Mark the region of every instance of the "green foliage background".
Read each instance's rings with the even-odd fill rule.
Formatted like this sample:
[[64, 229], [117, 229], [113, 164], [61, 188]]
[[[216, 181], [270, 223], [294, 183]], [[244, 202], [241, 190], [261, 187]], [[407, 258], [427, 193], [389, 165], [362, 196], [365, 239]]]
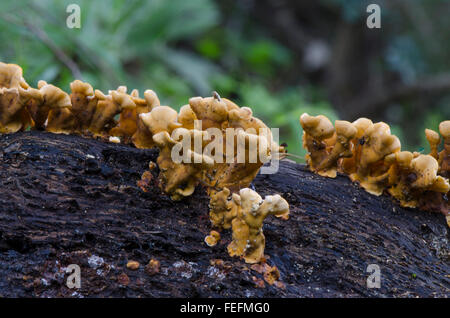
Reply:
[[[163, 104], [178, 108], [187, 103], [190, 96], [209, 96], [213, 90], [243, 106], [251, 106], [256, 116], [267, 122], [269, 127], [280, 127], [280, 142], [288, 142], [288, 151], [303, 157], [304, 152], [301, 146], [301, 129], [297, 119], [304, 112], [314, 115], [325, 114], [333, 121], [338, 118], [320, 87], [309, 85], [280, 85], [280, 80], [285, 72], [292, 68], [294, 56], [291, 51], [271, 37], [252, 20], [225, 20], [217, 2], [210, 0], [113, 0], [109, 1], [71, 0], [66, 1], [50, 0], [34, 1], [17, 0], [0, 2], [0, 61], [22, 65], [26, 80], [35, 87], [38, 80], [42, 79], [69, 91], [69, 84], [74, 78], [72, 72], [55, 56], [55, 52], [35, 34], [36, 30], [43, 32], [57, 48], [74, 61], [81, 71], [82, 79], [105, 92], [124, 84], [130, 89], [137, 88], [142, 92], [150, 88], [157, 92]], [[403, 36], [392, 43], [391, 55], [401, 62], [391, 64], [406, 74], [414, 69], [408, 64], [412, 60], [424, 61], [425, 57], [410, 56], [422, 52], [409, 49], [416, 44], [413, 37]], [[81, 6], [81, 29], [66, 28], [66, 8], [71, 2]], [[359, 4], [352, 1], [327, 0], [339, 4], [348, 19], [352, 19], [355, 9]], [[424, 123], [435, 129], [444, 115], [433, 113], [427, 115]], [[402, 138], [402, 130], [395, 126], [392, 130]], [[239, 29], [243, 32], [237, 32], [234, 23], [240, 23]], [[426, 64], [413, 62], [421, 68]]]

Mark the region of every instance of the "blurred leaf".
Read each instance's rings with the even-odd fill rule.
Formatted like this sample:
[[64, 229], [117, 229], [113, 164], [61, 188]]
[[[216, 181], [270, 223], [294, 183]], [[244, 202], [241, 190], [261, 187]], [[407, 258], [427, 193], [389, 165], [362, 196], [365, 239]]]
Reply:
[[196, 48], [199, 52], [201, 54], [206, 57], [211, 59], [215, 59], [219, 58], [221, 54], [221, 50], [219, 45], [218, 42], [214, 40], [209, 38], [204, 38], [206, 39], [201, 40], [196, 43]]

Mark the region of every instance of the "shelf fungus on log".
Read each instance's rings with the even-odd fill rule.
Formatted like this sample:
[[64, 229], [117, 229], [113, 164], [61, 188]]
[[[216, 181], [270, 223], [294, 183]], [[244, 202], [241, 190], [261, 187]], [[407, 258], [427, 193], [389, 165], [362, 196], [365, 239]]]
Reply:
[[153, 139], [154, 135], [159, 133], [165, 131], [170, 135], [175, 128], [182, 127], [177, 121], [178, 114], [175, 110], [168, 106], [155, 106], [151, 111], [147, 113], [143, 113], [138, 116], [139, 118], [136, 133], [133, 135], [132, 140], [136, 147], [141, 148], [151, 148], [155, 146], [155, 143]]
[[25, 107], [28, 101], [28, 97], [19, 93], [28, 87], [22, 76], [22, 70], [19, 66], [12, 64], [0, 63], [0, 133], [13, 133], [25, 130], [32, 122], [31, 118]]
[[69, 95], [59, 88], [44, 81], [38, 81], [38, 88], [42, 94], [43, 102], [37, 106], [36, 112], [31, 115], [35, 123], [35, 128], [40, 130], [45, 129], [48, 131], [55, 133], [64, 133], [68, 134], [72, 132], [75, 126], [75, 119], [70, 110], [72, 106]]
[[[228, 199], [232, 193], [250, 186], [263, 164], [285, 150], [273, 140], [272, 133], [262, 121], [254, 117], [251, 108], [240, 107], [228, 99], [222, 98], [215, 91], [211, 97], [193, 97], [178, 112], [168, 106], [160, 106], [160, 100], [154, 91], [146, 90], [142, 99], [136, 89], [127, 95], [127, 88], [122, 85], [106, 94], [88, 84], [77, 79], [70, 84], [70, 95], [59, 88], [44, 81], [39, 81], [37, 89], [29, 86], [23, 78], [21, 68], [17, 65], [0, 63], [0, 133], [11, 133], [27, 129], [45, 130], [53, 133], [78, 134], [97, 137], [114, 142], [132, 143], [138, 148], [159, 148], [160, 152], [157, 161], [159, 169], [158, 185], [175, 201], [191, 195], [199, 184], [205, 185], [210, 198], [210, 217], [213, 226], [219, 229], [229, 229], [237, 218], [248, 223], [250, 239], [255, 241], [250, 249], [245, 249], [246, 259], [255, 262], [261, 258], [264, 248], [264, 237], [259, 229], [264, 218], [270, 214], [288, 213], [287, 201], [278, 196], [270, 196], [261, 202], [253, 221], [244, 212], [238, 213], [238, 206]], [[208, 245], [214, 246], [220, 238], [219, 232], [212, 231], [206, 241]], [[149, 172], [144, 172], [140, 185], [144, 189], [149, 183]], [[345, 149], [346, 132], [342, 131], [340, 141]], [[255, 191], [252, 197], [260, 197]], [[330, 165], [336, 165], [334, 160]]]
[[70, 84], [71, 92], [70, 96], [72, 105], [72, 109], [71, 110], [76, 119], [77, 125], [76, 130], [82, 133], [87, 132], [92, 120], [97, 104], [98, 100], [94, 94], [94, 90], [92, 86], [88, 83], [83, 82], [79, 80], [75, 80]]
[[440, 123], [439, 127], [439, 131], [442, 136], [444, 140], [444, 144], [443, 149], [439, 154], [438, 162], [439, 164], [439, 173], [443, 176], [447, 178], [450, 178], [450, 120], [448, 120]]
[[388, 192], [395, 198], [405, 207], [424, 207], [445, 213], [446, 205], [448, 213], [448, 207], [445, 202], [437, 199], [448, 192], [450, 187], [448, 181], [441, 176], [437, 175], [439, 166], [437, 160], [430, 155], [414, 154], [407, 151], [402, 151], [391, 155], [385, 160], [391, 164], [388, 174], [389, 184]]
[[429, 129], [425, 129], [425, 132], [426, 138], [430, 146], [430, 155], [434, 157], [436, 159], [438, 159], [439, 154], [438, 153], [438, 147], [441, 141], [441, 139], [438, 133], [433, 130]]
[[[189, 104], [182, 107], [179, 113], [167, 106], [159, 106], [154, 108], [149, 112], [138, 115], [142, 124], [138, 128], [132, 139], [137, 147], [150, 147], [157, 146], [166, 153], [164, 159], [165, 165], [174, 167], [181, 166], [186, 170], [191, 165], [197, 166], [191, 171], [199, 171], [193, 174], [197, 179], [195, 183], [201, 183], [207, 186], [210, 190], [228, 188], [232, 192], [249, 186], [263, 164], [271, 159], [272, 151], [277, 152], [281, 148], [274, 142], [270, 131], [264, 123], [253, 116], [252, 111], [247, 107], [240, 107], [228, 100], [220, 98], [216, 92], [213, 97], [194, 97], [189, 100]], [[162, 139], [170, 144], [179, 143], [175, 149], [182, 148], [188, 150], [182, 156], [189, 159], [191, 152], [196, 153], [196, 157], [209, 158], [213, 159], [213, 164], [198, 166], [196, 162], [169, 163], [171, 159], [167, 150], [167, 145], [156, 144], [155, 135], [165, 131], [168, 135]], [[178, 178], [180, 174], [171, 174], [167, 173], [160, 178], [167, 184], [178, 184], [179, 182], [171, 182], [171, 177]], [[188, 184], [193, 185], [194, 180]], [[166, 189], [172, 189], [171, 185]], [[175, 133], [178, 137], [174, 138]]]
[[211, 247], [215, 246], [219, 242], [221, 237], [220, 238], [220, 233], [216, 231], [212, 230], [209, 235], [205, 237], [205, 240], [204, 240], [207, 245]]
[[382, 194], [385, 190], [395, 198], [405, 207], [416, 207], [429, 211], [440, 212], [445, 215], [450, 227], [450, 212], [448, 199], [449, 185], [448, 179], [449, 174], [450, 126], [450, 121], [444, 121], [438, 127], [444, 141], [444, 149], [439, 153], [441, 138], [438, 133], [430, 129], [425, 129], [425, 134], [430, 146], [430, 155], [424, 155], [417, 152], [401, 151], [401, 145], [399, 139], [390, 133], [390, 127], [384, 122], [373, 123], [370, 119], [361, 118], [351, 123], [344, 121], [335, 121], [335, 128], [326, 117], [321, 115], [314, 117], [304, 113], [300, 118], [300, 122], [303, 128], [303, 145], [309, 152], [306, 156], [306, 160], [311, 170], [319, 174], [330, 177], [336, 177], [336, 171], [347, 174], [351, 180], [357, 182], [368, 192], [377, 196]]
[[215, 160], [215, 165], [206, 172], [204, 182], [210, 185], [210, 187], [222, 189], [226, 187], [232, 192], [249, 186], [263, 164], [269, 161], [271, 157], [282, 151], [282, 147], [274, 142], [270, 129], [260, 120], [254, 117], [250, 107], [240, 107], [227, 99], [220, 97], [215, 91], [212, 97], [194, 97], [189, 100], [189, 104], [182, 109], [184, 122], [192, 123], [192, 119], [202, 122], [200, 129], [209, 131], [211, 138], [206, 150]]
[[264, 255], [265, 239], [262, 229], [263, 223], [267, 216], [272, 215], [285, 219], [289, 218], [289, 204], [279, 195], [274, 195], [266, 196], [264, 201], [259, 194], [248, 188], [239, 190], [239, 194], [234, 193], [230, 201], [237, 211], [237, 215], [232, 221], [232, 241], [228, 246], [228, 253], [232, 256], [242, 256], [246, 263], [257, 263], [261, 261]]
[[[139, 93], [136, 89], [131, 92], [130, 96], [133, 102], [126, 105], [121, 109], [118, 125], [110, 130], [109, 134], [124, 139], [126, 143], [130, 142], [133, 135], [136, 133], [137, 129], [138, 116], [143, 113], [149, 112], [152, 108], [152, 103], [156, 103], [155, 102], [159, 104], [159, 100], [154, 100], [150, 98], [150, 104], [146, 99], [139, 97]], [[149, 94], [146, 90], [145, 95]]]
[[212, 190], [210, 193], [210, 204], [209, 202], [210, 213], [209, 214], [211, 223], [214, 227], [226, 229], [230, 229], [232, 224], [232, 220], [237, 216], [237, 209], [235, 205], [229, 200], [231, 192], [228, 188], [224, 188], [222, 191]]
[[23, 77], [23, 71], [21, 67], [15, 64], [8, 64], [0, 62], [0, 88], [6, 87], [7, 88], [17, 88], [20, 86], [25, 88], [29, 85], [25, 81]]
[[[214, 164], [214, 159], [188, 148], [183, 147], [182, 141], [192, 138], [196, 138], [195, 135], [204, 135], [206, 132], [195, 130], [189, 130], [182, 128], [177, 128], [176, 136], [184, 136], [181, 140], [177, 138], [172, 138], [167, 131], [162, 131], [154, 135], [153, 139], [156, 145], [160, 149], [160, 153], [157, 159], [157, 163], [160, 170], [160, 184], [165, 192], [170, 195], [173, 200], [179, 200], [184, 197], [192, 195], [199, 180], [205, 169]], [[174, 162], [172, 152], [173, 149], [179, 153], [182, 160]], [[182, 153], [178, 152], [182, 149]]]
[[318, 173], [320, 175], [333, 178], [336, 177], [336, 170], [320, 170], [319, 167], [329, 156], [336, 139], [335, 128], [329, 119], [323, 115], [311, 116], [305, 113], [300, 116], [300, 123], [303, 129], [303, 137], [302, 135], [303, 146], [308, 152], [305, 157], [307, 163], [311, 171]]
[[89, 130], [92, 133], [96, 136], [109, 136], [109, 131], [118, 124], [114, 118], [114, 117], [119, 114], [122, 110], [135, 107], [136, 106], [130, 95], [126, 94], [127, 89], [125, 86], [121, 86], [116, 90], [109, 91], [108, 95], [103, 94], [100, 90], [95, 90], [94, 94], [98, 100], [90, 125]]
[[353, 145], [350, 141], [355, 137], [357, 130], [350, 122], [337, 120], [335, 123], [336, 136], [336, 140], [334, 145], [328, 156], [321, 161], [317, 167], [317, 171], [326, 171], [327, 175], [330, 176], [335, 177], [337, 173], [338, 167], [338, 163], [339, 159], [343, 158], [352, 157], [352, 149]]
[[356, 171], [349, 176], [352, 181], [358, 181], [361, 186], [368, 192], [375, 195], [381, 195], [386, 185], [384, 182], [384, 174], [390, 167], [384, 164], [384, 158], [388, 155], [400, 151], [401, 145], [399, 140], [396, 136], [391, 135], [390, 128], [385, 122], [380, 122], [374, 124], [367, 129], [362, 137], [364, 141], [361, 148], [358, 160], [355, 162], [356, 166]]

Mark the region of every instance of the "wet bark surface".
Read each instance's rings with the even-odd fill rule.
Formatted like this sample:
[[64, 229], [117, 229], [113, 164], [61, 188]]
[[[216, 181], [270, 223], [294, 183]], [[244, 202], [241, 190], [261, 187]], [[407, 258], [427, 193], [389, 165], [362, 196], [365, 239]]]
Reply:
[[[269, 285], [260, 274], [242, 260], [228, 256], [226, 247], [232, 237], [230, 231], [222, 231], [222, 240], [213, 248], [206, 246], [204, 239], [211, 229], [208, 217], [208, 197], [200, 186], [193, 196], [175, 203], [159, 189], [155, 177], [145, 193], [136, 183], [151, 161], [156, 161], [157, 150], [141, 150], [128, 146], [75, 136], [58, 135], [41, 132], [28, 132], [0, 136], [0, 296], [51, 297], [354, 297], [362, 296], [413, 297], [450, 297], [449, 231], [443, 216], [412, 209], [403, 209], [388, 196], [374, 197], [350, 182], [344, 175], [331, 180], [313, 174], [304, 166], [288, 161], [281, 162], [279, 172], [273, 175], [258, 175], [253, 186], [262, 196], [279, 193], [289, 202], [291, 209], [290, 219], [286, 221], [268, 217], [265, 226], [267, 264], [279, 268], [281, 284]], [[65, 270], [71, 264], [78, 264], [81, 270], [81, 289], [70, 289], [65, 285], [69, 274]], [[377, 264], [381, 272], [381, 288], [367, 289], [368, 264]], [[152, 273], [146, 266], [152, 257], [161, 263], [160, 272]], [[137, 270], [126, 269], [129, 259], [141, 263]]]

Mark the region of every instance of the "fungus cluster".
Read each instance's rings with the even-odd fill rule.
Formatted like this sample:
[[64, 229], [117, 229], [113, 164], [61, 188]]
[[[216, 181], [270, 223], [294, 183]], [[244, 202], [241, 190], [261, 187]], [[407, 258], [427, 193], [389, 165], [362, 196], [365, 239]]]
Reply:
[[[144, 98], [139, 98], [139, 92], [135, 89], [128, 95], [126, 86], [122, 86], [105, 94], [99, 90], [94, 90], [90, 84], [77, 80], [73, 81], [70, 85], [71, 91], [70, 95], [59, 88], [44, 81], [39, 81], [36, 88], [30, 87], [23, 78], [21, 69], [18, 65], [0, 63], [0, 133], [12, 133], [28, 129], [45, 130], [53, 133], [76, 134], [83, 134], [106, 138], [113, 137], [121, 138], [125, 143], [129, 143], [137, 130], [139, 114], [149, 112], [155, 105], [159, 105], [159, 101], [154, 92], [149, 90], [144, 93]], [[115, 116], [119, 116], [118, 121]]]
[[450, 121], [444, 121], [439, 126], [439, 131], [444, 141], [444, 149], [439, 152], [439, 147], [441, 140], [439, 133], [429, 129], [424, 130], [431, 149], [430, 154], [426, 155], [415, 152], [401, 151], [401, 145], [399, 139], [390, 133], [390, 127], [384, 122], [374, 123], [366, 118], [360, 118], [352, 123], [345, 121], [336, 120], [334, 127], [329, 119], [322, 115], [312, 116], [305, 113], [300, 118], [300, 123], [303, 128], [303, 146], [308, 152], [306, 160], [310, 170], [321, 175], [334, 178], [338, 172], [348, 175], [351, 180], [358, 183], [368, 192], [375, 195], [381, 195], [385, 190], [395, 198], [405, 207], [418, 207], [425, 210], [438, 211], [444, 214], [450, 227], [450, 210], [447, 196], [450, 188], [448, 179], [449, 175], [450, 151]]
[[[34, 91], [28, 91], [29, 86], [25, 81], [22, 75], [22, 70], [19, 66], [12, 64], [0, 63], [0, 133], [14, 133], [18, 131], [25, 130], [31, 123], [31, 119], [26, 109], [26, 107], [30, 99], [36, 95], [36, 97], [43, 98], [40, 94]], [[27, 94], [21, 94], [22, 91], [26, 91]]]
[[[258, 262], [262, 259], [265, 243], [262, 233], [262, 222], [267, 215], [278, 213], [273, 206], [271, 211], [266, 203], [258, 201], [255, 206], [260, 204], [264, 207], [254, 216], [255, 220], [249, 221], [247, 210], [242, 208], [237, 200], [243, 190], [250, 191], [256, 197], [260, 197], [256, 192], [246, 189], [255, 177], [262, 165], [273, 155], [283, 151], [273, 140], [267, 126], [261, 121], [254, 117], [250, 108], [239, 106], [215, 93], [210, 98], [194, 97], [177, 112], [169, 106], [156, 106], [149, 112], [139, 114], [137, 129], [131, 139], [138, 148], [157, 147], [161, 150], [157, 161], [160, 171], [159, 184], [175, 201], [191, 195], [199, 184], [206, 186], [210, 197], [210, 219], [213, 226], [219, 229], [232, 229], [233, 240], [228, 249], [230, 255], [243, 257], [246, 262]], [[220, 239], [220, 232], [213, 231], [204, 240], [210, 246], [215, 246]], [[289, 209], [287, 202], [279, 196], [274, 196], [274, 206], [282, 205], [284, 214], [288, 213]], [[258, 152], [263, 155], [252, 159], [253, 155]], [[247, 228], [247, 236], [243, 236], [243, 228]], [[240, 246], [240, 250], [235, 252], [234, 245]], [[232, 193], [241, 190], [240, 194]], [[272, 196], [265, 199], [272, 200]]]
[[[272, 151], [277, 152], [283, 150], [273, 140], [268, 128], [263, 122], [253, 116], [250, 108], [239, 106], [215, 93], [213, 97], [194, 97], [189, 100], [189, 104], [182, 106], [179, 112], [168, 106], [156, 106], [146, 113], [142, 113], [138, 116], [137, 129], [131, 139], [138, 148], [158, 147], [161, 151], [157, 161], [160, 171], [160, 179], [163, 190], [175, 200], [191, 195], [198, 184], [206, 185], [213, 197], [217, 189], [229, 188], [232, 192], [249, 186], [263, 164], [270, 159]], [[264, 154], [257, 157], [250, 159], [258, 150]], [[266, 134], [259, 134], [261, 128]]]
[[[69, 85], [72, 93], [68, 94], [59, 88], [44, 81], [39, 81], [36, 89], [25, 83], [21, 68], [17, 65], [0, 63], [0, 133], [13, 133], [30, 129], [58, 133], [91, 136], [114, 142], [130, 143], [139, 148], [159, 148], [157, 162], [160, 172], [158, 185], [175, 201], [191, 195], [199, 184], [205, 186], [210, 197], [210, 214], [212, 225], [219, 229], [233, 229], [233, 245], [239, 246], [242, 253], [237, 253], [230, 247], [230, 254], [244, 257], [246, 261], [257, 262], [263, 257], [264, 237], [262, 233], [262, 222], [268, 214], [280, 215], [281, 208], [285, 215], [289, 210], [287, 202], [278, 195], [255, 201], [253, 208], [258, 206], [258, 210], [248, 210], [247, 199], [260, 197], [256, 192], [247, 189], [263, 164], [284, 150], [273, 141], [270, 130], [262, 121], [254, 117], [250, 108], [239, 106], [214, 92], [212, 97], [194, 97], [178, 111], [168, 106], [161, 106], [158, 96], [151, 90], [145, 90], [143, 99], [137, 90], [132, 90], [128, 95], [126, 86], [120, 86], [106, 94], [86, 83], [76, 79]], [[220, 232], [212, 231], [204, 242], [213, 247], [220, 239]], [[147, 170], [139, 182], [140, 188], [145, 189], [151, 180], [150, 174]], [[246, 227], [248, 235], [245, 240], [250, 247], [244, 249], [242, 231]], [[236, 201], [242, 195], [243, 200]]]

